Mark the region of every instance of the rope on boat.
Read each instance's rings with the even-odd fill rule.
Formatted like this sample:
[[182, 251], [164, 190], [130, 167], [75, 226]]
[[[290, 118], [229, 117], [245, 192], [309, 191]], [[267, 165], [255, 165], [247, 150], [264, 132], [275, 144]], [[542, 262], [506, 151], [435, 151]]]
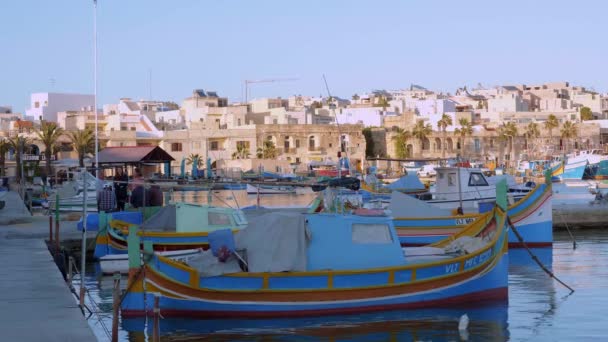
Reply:
[[575, 291], [574, 289], [562, 281], [552, 272], [545, 266], [541, 263], [537, 256], [532, 252], [523, 239], [509, 217], [507, 217], [507, 221], [511, 228], [515, 234], [519, 241], [526, 250], [533, 260], [539, 265], [541, 269], [551, 277], [571, 291], [570, 294], [574, 293]]
[[562, 221], [565, 225], [566, 229], [570, 236], [573, 243], [573, 249], [576, 249], [577, 245], [575, 238], [572, 233], [568, 226], [567, 222], [564, 218], [560, 210], [556, 210], [562, 220]]

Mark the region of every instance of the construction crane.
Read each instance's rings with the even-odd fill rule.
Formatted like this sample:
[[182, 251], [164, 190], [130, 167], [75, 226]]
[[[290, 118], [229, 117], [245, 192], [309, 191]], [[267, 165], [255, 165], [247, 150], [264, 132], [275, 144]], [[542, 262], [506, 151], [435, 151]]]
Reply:
[[269, 83], [282, 82], [299, 80], [299, 78], [272, 78], [274, 79], [269, 79], [249, 80], [245, 80], [244, 83], [245, 90], [244, 102], [246, 103], [248, 102], [249, 94], [249, 86], [250, 84], [261, 83]]

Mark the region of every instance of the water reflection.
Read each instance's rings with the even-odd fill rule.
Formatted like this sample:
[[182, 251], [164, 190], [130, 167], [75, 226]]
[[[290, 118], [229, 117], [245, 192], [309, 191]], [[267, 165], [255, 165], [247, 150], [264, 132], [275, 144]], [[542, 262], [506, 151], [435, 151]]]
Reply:
[[[508, 339], [507, 320], [508, 310], [506, 304], [474, 308], [431, 310], [394, 311], [381, 313], [346, 316], [331, 316], [314, 318], [262, 320], [209, 320], [163, 319], [160, 326], [161, 334], [166, 340], [177, 341], [181, 340], [194, 341], [281, 341], [285, 340], [296, 341], [423, 341], [460, 340], [463, 334], [467, 334], [468, 340], [479, 341], [495, 340], [500, 341]], [[129, 332], [129, 341], [144, 341], [146, 336], [152, 334], [150, 324], [145, 335], [146, 322], [142, 319], [123, 319], [122, 328]], [[459, 332], [458, 327], [459, 318], [466, 313], [471, 321], [466, 332]]]

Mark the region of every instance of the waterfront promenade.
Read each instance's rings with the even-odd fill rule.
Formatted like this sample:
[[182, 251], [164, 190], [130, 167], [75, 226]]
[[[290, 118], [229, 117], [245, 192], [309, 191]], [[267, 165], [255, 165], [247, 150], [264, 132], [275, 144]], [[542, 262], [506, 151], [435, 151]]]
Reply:
[[[12, 192], [6, 196], [6, 207], [0, 211], [0, 271], [0, 333], [3, 341], [95, 341], [96, 337], [88, 325], [73, 295], [66, 284], [49, 251], [44, 240], [48, 237], [48, 216], [31, 216], [25, 211], [17, 193]], [[63, 238], [76, 237], [75, 222], [62, 222]]]

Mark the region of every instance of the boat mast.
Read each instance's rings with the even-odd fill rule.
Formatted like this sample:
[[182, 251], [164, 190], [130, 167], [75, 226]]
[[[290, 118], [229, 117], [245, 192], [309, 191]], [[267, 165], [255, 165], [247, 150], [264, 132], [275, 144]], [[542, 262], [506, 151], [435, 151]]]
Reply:
[[94, 58], [94, 108], [93, 106], [95, 121], [95, 174], [97, 179], [99, 179], [99, 167], [98, 154], [99, 150], [98, 129], [98, 122], [97, 99], [97, 50], [97, 0], [93, 0], [94, 8], [93, 32], [94, 38], [93, 50]]
[[[335, 106], [334, 104], [332, 108], [332, 103], [330, 102], [332, 98], [325, 75], [323, 73], [323, 78], [328, 95], [328, 101], [329, 105], [332, 110], [332, 113], [336, 121], [336, 125], [338, 130], [339, 150], [338, 167], [338, 178], [341, 178], [342, 175], [341, 170], [341, 162], [342, 158], [341, 154], [342, 150], [342, 137], [340, 127], [335, 111]], [[345, 154], [346, 152], [346, 148], [344, 152]], [[346, 157], [349, 157], [348, 156], [346, 153]]]

